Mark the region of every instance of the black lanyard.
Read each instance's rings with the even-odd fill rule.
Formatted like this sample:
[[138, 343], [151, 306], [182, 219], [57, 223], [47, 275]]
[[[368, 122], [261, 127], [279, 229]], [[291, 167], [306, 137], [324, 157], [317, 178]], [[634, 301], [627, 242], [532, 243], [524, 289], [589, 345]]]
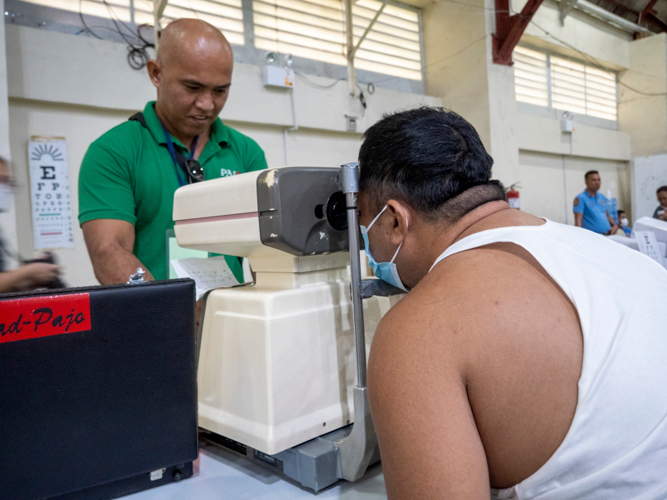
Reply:
[[[178, 182], [181, 187], [187, 184], [186, 180], [193, 182], [204, 181], [204, 174], [203, 169], [197, 160], [193, 158], [196, 148], [198, 140], [198, 136], [195, 137], [190, 151], [189, 157], [186, 160], [180, 150], [176, 151], [170, 135], [164, 126], [162, 125], [163, 131], [166, 139], [169, 152], [175, 166]], [[179, 165], [186, 175], [186, 179], [182, 178], [179, 172]]]

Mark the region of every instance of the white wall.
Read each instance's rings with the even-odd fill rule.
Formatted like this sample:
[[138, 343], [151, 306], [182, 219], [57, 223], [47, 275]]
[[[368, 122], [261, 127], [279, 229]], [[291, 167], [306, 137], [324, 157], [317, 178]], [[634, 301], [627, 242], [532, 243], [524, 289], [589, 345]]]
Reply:
[[[572, 135], [560, 132], [560, 113], [532, 113], [515, 102], [513, 68], [492, 64], [491, 36], [495, 29], [492, 0], [465, 0], [431, 3], [423, 10], [424, 58], [427, 93], [436, 97], [432, 98], [377, 88], [375, 95], [367, 95], [369, 107], [358, 122], [359, 133], [346, 133], [344, 114], [353, 109], [360, 113], [358, 103], [350, 103], [345, 82], [340, 82], [327, 91], [307, 86], [298, 77], [294, 97], [298, 130], [289, 132], [285, 141], [284, 130], [295, 125], [292, 113], [292, 97], [288, 91], [266, 89], [261, 85], [260, 68], [242, 63], [236, 65], [230, 100], [222, 114], [223, 120], [257, 140], [266, 152], [270, 167], [284, 165], [286, 153], [292, 165], [334, 165], [356, 158], [361, 133], [385, 112], [422, 104], [443, 105], [460, 113], [475, 126], [495, 161], [494, 176], [507, 184], [521, 182], [522, 209], [563, 222], [571, 222], [571, 199], [583, 189], [583, 172], [590, 169], [601, 170], [604, 193], [611, 182], [622, 206], [629, 210], [629, 177], [627, 162], [632, 158], [635, 145], [646, 139], [650, 126], [640, 118], [649, 111], [664, 123], [649, 141], [656, 150], [667, 144], [666, 99], [645, 100], [624, 91], [620, 111], [619, 131], [576, 122]], [[11, 129], [11, 144], [19, 168], [25, 168], [25, 145], [30, 135], [58, 134], [68, 138], [73, 180], [77, 178], [78, 165], [88, 143], [154, 98], [154, 91], [144, 72], [130, 70], [125, 60], [126, 48], [121, 44], [9, 25], [7, 35]], [[580, 59], [591, 56], [604, 66], [621, 72], [623, 81], [633, 75], [643, 85], [642, 75], [648, 75], [664, 87], [667, 75], [667, 48], [665, 35], [632, 42], [629, 34], [575, 10], [561, 27], [555, 2], [546, 0], [525, 32], [522, 42]], [[81, 270], [71, 271], [73, 284], [92, 283], [89, 264], [78, 233], [76, 250], [60, 252], [67, 266]], [[19, 245], [22, 251], [32, 249], [30, 221], [23, 215], [18, 216]], [[335, 81], [311, 76], [311, 80], [325, 86]], [[513, 9], [519, 12], [526, 0], [513, 0]], [[28, 203], [25, 192], [19, 202], [22, 214]]]
[[[476, 127], [487, 149], [494, 158], [494, 176], [508, 185], [519, 181], [522, 210], [563, 222], [572, 222], [571, 209], [572, 197], [583, 190], [583, 172], [594, 168], [603, 172], [603, 190], [606, 194], [606, 182], [615, 183], [614, 196], [630, 196], [626, 162], [631, 159], [630, 131], [619, 131], [576, 123], [574, 133], [561, 133], [560, 112], [544, 110], [535, 114], [516, 104], [513, 67], [492, 64], [492, 35], [495, 31], [494, 1], [488, 0], [462, 0], [456, 3], [440, 2], [429, 5], [424, 11], [424, 31], [427, 92], [441, 98], [444, 105], [460, 113]], [[573, 12], [561, 27], [556, 4], [547, 0], [539, 9], [522, 38], [522, 42], [566, 55], [582, 59], [579, 50], [599, 60], [602, 65], [616, 70], [628, 68], [630, 35], [579, 12]], [[514, 11], [519, 12], [527, 0], [516, 0], [511, 4]], [[557, 41], [543, 32], [540, 27], [563, 41]], [[569, 187], [564, 189], [564, 174]]]
[[[7, 42], [10, 97], [111, 109], [133, 111], [143, 109], [147, 101], [155, 99], [155, 92], [145, 71], [136, 71], [129, 68], [126, 59], [127, 47], [122, 44], [19, 26], [9, 25], [7, 29]], [[290, 90], [263, 88], [260, 67], [238, 62], [235, 66], [229, 100], [221, 115], [224, 120], [287, 127], [293, 125]], [[330, 89], [324, 90], [305, 85], [297, 77], [295, 93], [298, 126], [333, 132], [345, 132], [345, 115], [349, 110], [347, 84], [341, 81]], [[439, 104], [440, 100], [418, 95], [377, 88], [373, 95], [367, 95], [368, 108], [358, 121], [358, 131], [362, 132], [381, 117], [384, 112], [425, 103]], [[322, 85], [334, 83], [331, 79], [309, 76], [311, 80]]]
[[[10, 121], [11, 125], [10, 138], [11, 148], [14, 153], [15, 175], [20, 185], [16, 198], [17, 214], [18, 246], [23, 257], [28, 258], [34, 255], [33, 232], [29, 194], [29, 181], [27, 147], [31, 135], [54, 136], [63, 136], [67, 139], [72, 215], [74, 221], [78, 213], [78, 188], [77, 183], [79, 166], [89, 144], [108, 129], [127, 119], [127, 112], [68, 106], [49, 103], [17, 99], [10, 99]], [[71, 285], [95, 284], [91, 265], [86, 252], [82, 233], [75, 221], [74, 249], [60, 249], [56, 251], [59, 262], [65, 266], [64, 280]]]
[[[122, 44], [10, 25], [7, 29], [10, 140], [19, 181], [24, 186], [17, 197], [18, 246], [23, 255], [30, 256], [34, 250], [28, 191], [27, 142], [32, 135], [66, 136], [69, 156], [73, 215], [78, 214], [77, 180], [80, 163], [89, 144], [107, 130], [125, 120], [155, 97], [155, 92], [145, 72], [130, 69], [126, 61], [126, 47]], [[306, 86], [297, 78], [294, 96], [298, 130], [288, 132], [285, 142], [284, 130], [294, 126], [291, 91], [265, 89], [262, 84], [260, 67], [236, 63], [230, 97], [221, 115], [224, 122], [255, 139], [264, 150], [270, 167], [285, 165], [285, 143], [291, 165], [334, 165], [356, 160], [362, 132], [387, 112], [421, 104], [441, 105], [441, 99], [377, 88], [373, 95], [367, 95], [368, 109], [358, 118], [358, 133], [345, 133], [345, 114], [359, 105], [349, 102], [345, 81], [327, 90]], [[58, 249], [57, 254], [66, 269], [64, 279], [68, 284], [77, 286], [96, 283], [80, 229], [75, 226], [75, 249]], [[334, 80], [309, 76], [311, 80], [321, 85], [330, 85]]]
[[[582, 59], [582, 55], [579, 51], [583, 52], [611, 69], [621, 70], [627, 68], [629, 63], [629, 49], [628, 42], [632, 40], [632, 35], [575, 9], [566, 17], [564, 25], [560, 23], [557, 3], [552, 0], [546, 0], [542, 4], [526, 29], [522, 38], [522, 42], [541, 47], [578, 59]], [[528, 0], [511, 0], [512, 9], [519, 13]]]
[[562, 133], [560, 120], [542, 117], [523, 113], [518, 113], [516, 121], [516, 127], [518, 139], [518, 146], [521, 150], [560, 154], [601, 159], [628, 161], [631, 159], [630, 137], [627, 133], [575, 123], [573, 133]]
[[[611, 186], [612, 195], [619, 199], [619, 207], [631, 211], [628, 161], [632, 159], [630, 131], [621, 131], [581, 124], [575, 115], [574, 132], [561, 133], [561, 111], [536, 114], [521, 106], [516, 121], [517, 142], [520, 153], [521, 203], [523, 210], [560, 222], [573, 223], [572, 206], [574, 197], [585, 188], [583, 176], [587, 170], [599, 170], [602, 180], [601, 192], [606, 195]], [[624, 70], [628, 67], [631, 35], [576, 10], [572, 11], [561, 26], [557, 4], [548, 0], [542, 4], [522, 37], [521, 42], [581, 60], [595, 63], [613, 70]], [[513, 0], [513, 10], [520, 11], [526, 0]]]
[[521, 210], [562, 223], [573, 224], [574, 220], [572, 211], [574, 198], [585, 189], [584, 174], [591, 169], [599, 171], [602, 181], [601, 193], [606, 195], [609, 188], [618, 197], [619, 207], [627, 211], [631, 209], [629, 187], [618, 190], [620, 186], [627, 186], [627, 162], [621, 162], [564, 155], [558, 155], [524, 151], [520, 155], [521, 193]]

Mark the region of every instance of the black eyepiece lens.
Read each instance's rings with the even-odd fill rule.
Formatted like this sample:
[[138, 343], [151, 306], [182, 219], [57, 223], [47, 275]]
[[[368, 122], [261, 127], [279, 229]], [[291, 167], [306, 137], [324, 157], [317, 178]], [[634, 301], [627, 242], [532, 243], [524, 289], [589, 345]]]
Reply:
[[338, 231], [342, 231], [347, 229], [347, 219], [345, 195], [341, 191], [334, 193], [329, 199], [326, 208], [326, 219], [332, 228]]

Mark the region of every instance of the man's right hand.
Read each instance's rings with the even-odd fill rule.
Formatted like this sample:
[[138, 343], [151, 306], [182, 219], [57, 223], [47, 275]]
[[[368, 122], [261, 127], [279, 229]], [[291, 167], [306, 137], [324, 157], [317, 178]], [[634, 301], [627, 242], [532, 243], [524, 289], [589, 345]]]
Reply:
[[134, 225], [127, 221], [112, 219], [97, 219], [86, 222], [81, 226], [96, 277], [101, 284], [117, 284], [127, 282], [130, 275], [136, 273], [138, 267], [142, 267], [147, 272], [143, 279], [154, 280], [153, 276], [132, 252], [135, 240], [135, 230]]

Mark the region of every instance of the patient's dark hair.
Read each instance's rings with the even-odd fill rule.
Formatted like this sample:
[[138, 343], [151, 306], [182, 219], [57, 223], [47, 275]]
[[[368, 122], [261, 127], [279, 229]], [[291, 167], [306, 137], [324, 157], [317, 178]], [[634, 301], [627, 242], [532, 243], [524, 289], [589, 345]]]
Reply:
[[359, 155], [360, 171], [360, 190], [368, 193], [372, 207], [378, 213], [387, 201], [392, 198], [404, 201], [429, 221], [455, 221], [475, 208], [490, 201], [505, 199], [505, 192], [501, 182], [490, 179], [493, 160], [486, 151], [476, 131], [470, 123], [454, 112], [442, 108], [423, 107], [386, 115], [366, 131]]

